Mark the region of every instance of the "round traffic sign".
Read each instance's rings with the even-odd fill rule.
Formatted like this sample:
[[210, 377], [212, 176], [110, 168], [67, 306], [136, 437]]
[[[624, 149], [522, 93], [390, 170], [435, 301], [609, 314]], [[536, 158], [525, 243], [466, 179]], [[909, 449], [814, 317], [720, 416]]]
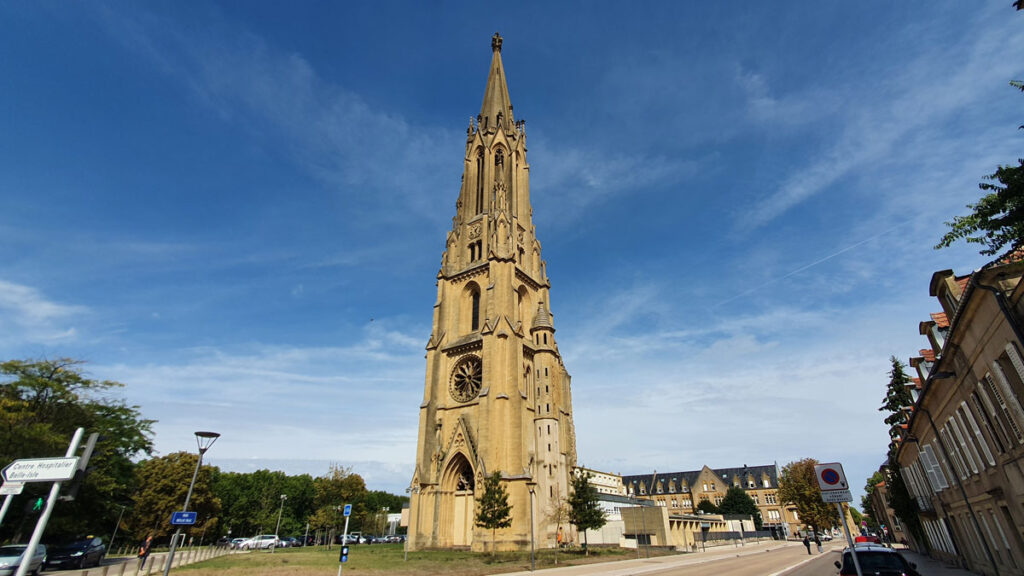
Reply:
[[841, 476], [835, 469], [831, 468], [825, 468], [821, 473], [821, 479], [827, 484], [831, 485], [835, 485], [839, 483]]

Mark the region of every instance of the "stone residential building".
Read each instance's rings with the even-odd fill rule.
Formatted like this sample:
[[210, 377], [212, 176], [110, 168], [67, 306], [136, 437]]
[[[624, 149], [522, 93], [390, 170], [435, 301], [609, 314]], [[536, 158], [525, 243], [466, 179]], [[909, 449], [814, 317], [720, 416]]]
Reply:
[[730, 486], [741, 487], [755, 503], [761, 513], [764, 529], [772, 532], [775, 537], [784, 539], [798, 531], [802, 526], [795, 506], [782, 504], [778, 498], [778, 480], [781, 472], [776, 464], [759, 466], [746, 466], [735, 468], [712, 469], [705, 465], [701, 470], [623, 476], [622, 481], [627, 496], [636, 498], [653, 500], [657, 506], [665, 507], [672, 514], [697, 514], [700, 501], [706, 500], [716, 505], [720, 505]]
[[409, 549], [462, 547], [479, 551], [490, 544], [490, 531], [475, 526], [475, 508], [484, 477], [499, 471], [512, 509], [512, 526], [497, 531], [496, 546], [499, 550], [529, 549], [531, 538], [531, 504], [536, 512], [533, 531], [540, 546], [554, 542], [557, 528], [543, 512], [568, 495], [569, 475], [576, 462], [570, 379], [556, 341], [547, 271], [532, 218], [525, 123], [514, 118], [501, 55], [503, 39], [496, 33], [491, 42], [492, 58], [480, 114], [468, 124], [462, 181], [437, 278], [432, 330], [426, 346], [425, 390], [420, 408], [416, 463], [410, 487]]
[[[904, 542], [907, 537], [903, 530], [902, 525], [889, 503], [887, 482], [883, 481], [876, 484], [870, 495], [871, 510], [867, 511], [879, 524], [885, 528], [885, 534], [890, 542]], [[878, 469], [885, 475], [888, 468], [887, 462]]]
[[925, 543], [908, 531], [907, 535], [918, 548], [950, 561], [961, 562], [974, 572], [987, 575], [1024, 575], [1024, 406], [1021, 401], [1024, 388], [1024, 287], [1021, 281], [1024, 262], [993, 264], [966, 276], [956, 276], [950, 269], [934, 273], [929, 294], [937, 299], [942, 310], [918, 327], [931, 345], [910, 361], [920, 381], [920, 391], [912, 406], [907, 407], [908, 419], [898, 441], [897, 458], [906, 486], [919, 507]]

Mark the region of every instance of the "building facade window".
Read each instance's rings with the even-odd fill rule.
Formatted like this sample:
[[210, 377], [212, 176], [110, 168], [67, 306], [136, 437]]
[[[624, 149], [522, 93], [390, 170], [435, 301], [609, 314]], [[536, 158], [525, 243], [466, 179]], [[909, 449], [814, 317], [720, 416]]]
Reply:
[[471, 330], [475, 331], [479, 329], [480, 295], [479, 291], [474, 290], [471, 297], [472, 298], [471, 325]]

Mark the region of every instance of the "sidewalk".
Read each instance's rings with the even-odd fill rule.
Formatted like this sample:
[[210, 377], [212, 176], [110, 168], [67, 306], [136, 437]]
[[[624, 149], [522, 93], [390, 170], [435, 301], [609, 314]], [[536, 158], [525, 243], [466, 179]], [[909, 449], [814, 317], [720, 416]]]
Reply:
[[598, 574], [604, 576], [631, 576], [660, 571], [680, 566], [697, 565], [725, 558], [761, 554], [767, 551], [796, 546], [802, 547], [802, 543], [797, 541], [768, 541], [749, 543], [744, 546], [719, 546], [700, 552], [685, 553], [677, 555], [614, 561], [602, 563], [540, 569], [536, 572], [526, 571], [505, 574], [501, 576], [535, 576], [539, 573], [549, 576], [569, 576]]
[[896, 548], [909, 562], [916, 564], [916, 570], [924, 576], [978, 576], [977, 573], [961, 568], [956, 567], [915, 552], [909, 549]]
[[[138, 570], [138, 560], [134, 557], [123, 558], [124, 561], [114, 564], [106, 564], [89, 569], [84, 569], [76, 571], [79, 576], [156, 576], [162, 573], [168, 554], [164, 552], [152, 554], [148, 559], [145, 566], [142, 570]], [[195, 563], [235, 552], [226, 548], [210, 547], [189, 547], [177, 550], [174, 559], [173, 568]]]

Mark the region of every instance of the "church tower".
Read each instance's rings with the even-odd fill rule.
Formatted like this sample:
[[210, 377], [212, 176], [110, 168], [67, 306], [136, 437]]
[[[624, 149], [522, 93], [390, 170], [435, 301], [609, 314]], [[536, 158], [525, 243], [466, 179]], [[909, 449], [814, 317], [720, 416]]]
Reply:
[[432, 332], [427, 344], [425, 390], [420, 408], [416, 466], [411, 485], [409, 549], [467, 547], [480, 551], [490, 546], [490, 531], [475, 526], [476, 501], [482, 494], [484, 477], [500, 471], [512, 510], [512, 526], [497, 531], [497, 549], [524, 549], [530, 546], [532, 494], [537, 546], [554, 545], [557, 528], [549, 519], [553, 506], [568, 495], [569, 475], [576, 460], [570, 381], [557, 346], [549, 293], [550, 285], [532, 219], [524, 122], [514, 118], [501, 57], [502, 37], [496, 33], [492, 39], [492, 60], [480, 114], [469, 122], [461, 186], [438, 277]]

